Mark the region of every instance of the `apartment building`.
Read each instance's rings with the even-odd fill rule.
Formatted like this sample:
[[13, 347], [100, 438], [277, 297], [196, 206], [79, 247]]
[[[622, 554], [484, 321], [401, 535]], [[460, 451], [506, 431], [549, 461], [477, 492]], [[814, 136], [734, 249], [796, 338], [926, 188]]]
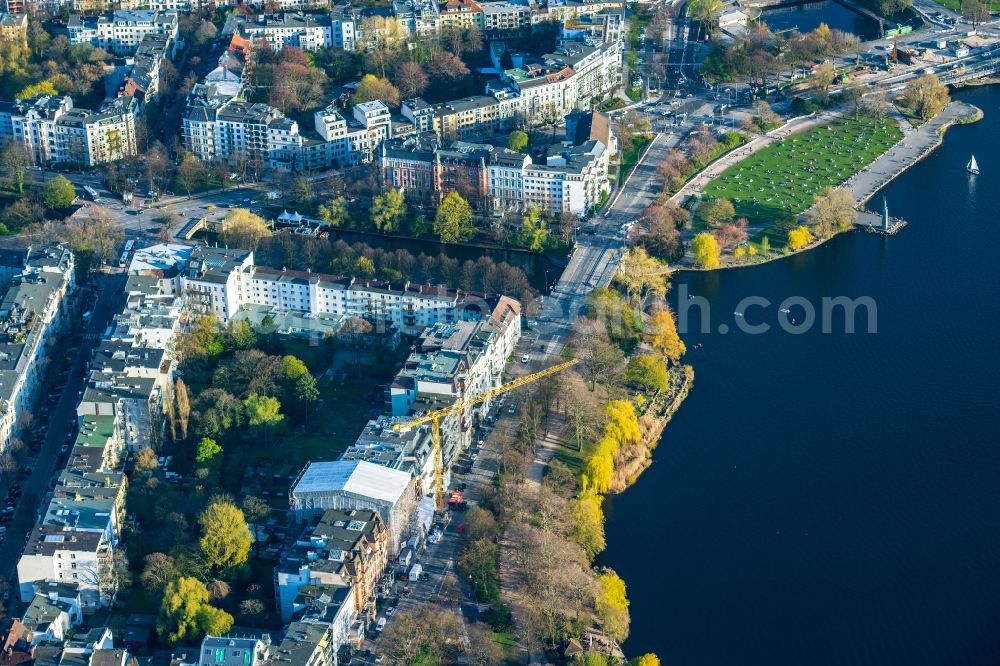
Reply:
[[240, 17], [239, 31], [242, 36], [251, 41], [258, 40], [265, 40], [275, 52], [280, 51], [285, 45], [297, 47], [307, 51], [313, 51], [334, 46], [333, 30], [329, 16], [282, 12], [277, 14], [261, 15], [251, 19]]
[[295, 602], [302, 588], [308, 585], [332, 585], [347, 588], [353, 598], [352, 606], [358, 613], [373, 614], [378, 583], [389, 562], [390, 534], [378, 511], [350, 509], [331, 509], [324, 512], [317, 523], [307, 528], [290, 552], [275, 569], [275, 587], [276, 601], [283, 621], [290, 621], [300, 610]]
[[430, 428], [426, 426], [403, 430], [394, 429], [395, 424], [406, 422], [406, 418], [397, 418], [387, 415], [383, 415], [368, 422], [355, 443], [347, 448], [341, 455], [341, 460], [362, 460], [407, 472], [417, 480], [418, 487], [422, 493], [433, 487], [434, 479], [433, 449]]
[[136, 138], [135, 127], [136, 107], [140, 104], [136, 98], [130, 96], [119, 98], [106, 98], [98, 111], [74, 108], [69, 109], [57, 119], [55, 128], [56, 154], [62, 157], [58, 161], [70, 162], [91, 167], [127, 158], [136, 155]]
[[483, 30], [485, 26], [484, 8], [474, 0], [448, 0], [440, 9], [440, 23], [442, 27], [448, 26], [463, 29], [475, 27]]
[[67, 96], [39, 95], [29, 99], [11, 103], [0, 102], [0, 141], [6, 138], [24, 146], [35, 164], [65, 163], [94, 166], [136, 155], [135, 118], [137, 107], [131, 99], [107, 98], [96, 112], [74, 107], [72, 99]]
[[111, 542], [103, 533], [90, 530], [78, 530], [71, 526], [47, 524], [37, 524], [28, 535], [28, 540], [17, 566], [20, 597], [25, 603], [35, 595], [35, 584], [47, 581], [75, 584], [79, 587], [83, 608], [94, 608], [108, 604], [116, 588], [116, 583], [113, 565], [114, 548]]
[[497, 213], [522, 211], [533, 205], [556, 215], [566, 213], [581, 216], [598, 204], [603, 194], [610, 191], [608, 176], [609, 152], [604, 141], [613, 142], [607, 117], [596, 113], [597, 119], [588, 119], [589, 113], [571, 115], [573, 134], [564, 142], [551, 148], [544, 164], [535, 164], [529, 156], [489, 145], [455, 142], [445, 149], [432, 132], [385, 142], [380, 151], [381, 171], [385, 184], [405, 192], [410, 201], [423, 205], [435, 205], [451, 191], [458, 191], [486, 211]]
[[483, 28], [486, 36], [490, 38], [498, 38], [520, 36], [530, 29], [532, 22], [532, 11], [530, 5], [514, 2], [502, 1], [498, 2], [486, 2], [481, 5], [484, 15], [484, 24]]
[[302, 168], [302, 140], [297, 122], [284, 116], [280, 111], [262, 103], [248, 103], [221, 93], [211, 86], [197, 86], [188, 97], [183, 123], [182, 135], [186, 147], [204, 162], [218, 159], [258, 162], [269, 167], [289, 170]]
[[424, 37], [433, 36], [439, 34], [441, 23], [441, 15], [438, 3], [434, 0], [394, 0], [392, 4], [394, 16], [409, 35]]
[[297, 521], [308, 521], [320, 516], [330, 509], [345, 511], [375, 511], [388, 529], [389, 536], [389, 557], [395, 556], [410, 528], [410, 523], [415, 511], [418, 498], [415, 480], [408, 473], [364, 461], [310, 462], [293, 481], [289, 495], [290, 508]]
[[321, 140], [312, 146], [304, 147], [304, 163], [314, 169], [344, 166], [370, 162], [376, 155], [379, 144], [392, 137], [392, 121], [388, 105], [379, 100], [357, 104], [353, 107], [351, 116], [346, 117], [334, 104], [314, 112], [314, 124], [316, 132]]
[[136, 10], [118, 10], [111, 13], [92, 17], [75, 14], [71, 15], [67, 24], [68, 35], [71, 44], [90, 44], [120, 56], [134, 53], [146, 35], [151, 34], [163, 35], [172, 40], [176, 39], [178, 30], [178, 15], [176, 11]]
[[[419, 339], [416, 351], [409, 356], [389, 387], [387, 398], [392, 417], [403, 417], [447, 406], [466, 396], [479, 395], [500, 385], [507, 358], [512, 354], [521, 332], [521, 311], [519, 302], [502, 296], [488, 317], [476, 320], [465, 320], [450, 324], [441, 323], [426, 329]], [[455, 457], [469, 446], [474, 425], [484, 418], [490, 406], [488, 401], [445, 419], [442, 424], [442, 445], [444, 466], [448, 469]]]
[[8, 13], [0, 10], [0, 42], [12, 42], [27, 46], [27, 29], [28, 23], [27, 14], [21, 13]]
[[48, 358], [54, 348], [65, 325], [66, 301], [75, 284], [74, 264], [72, 254], [60, 245], [30, 246], [25, 253], [23, 266], [17, 275], [13, 276], [0, 304], [0, 450], [6, 450], [13, 437], [23, 437], [25, 428], [22, 414], [32, 414]]

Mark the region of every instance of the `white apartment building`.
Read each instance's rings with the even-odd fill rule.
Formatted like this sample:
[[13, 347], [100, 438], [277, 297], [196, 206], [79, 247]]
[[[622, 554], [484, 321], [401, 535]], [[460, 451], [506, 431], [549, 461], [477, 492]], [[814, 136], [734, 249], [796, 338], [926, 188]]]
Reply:
[[36, 583], [47, 581], [74, 584], [80, 588], [82, 605], [87, 608], [93, 608], [108, 604], [115, 589], [113, 565], [114, 546], [104, 534], [91, 531], [82, 531], [60, 526], [37, 524], [29, 534], [28, 542], [17, 564], [17, 574], [21, 599], [26, 602], [34, 596]]
[[178, 30], [178, 15], [176, 11], [136, 10], [119, 10], [112, 13], [93, 17], [82, 16], [77, 14], [71, 15], [67, 25], [70, 43], [75, 44], [87, 43], [106, 50], [117, 55], [126, 55], [134, 52], [147, 34], [162, 34], [172, 40], [176, 38]]
[[523, 171], [524, 199], [526, 206], [535, 206], [555, 214], [567, 213], [582, 216], [599, 203], [602, 194], [611, 190], [608, 180], [608, 159], [606, 147], [598, 141], [589, 141], [583, 145], [571, 147], [553, 146], [545, 165], [530, 164]]
[[0, 140], [7, 138], [24, 146], [35, 164], [69, 163], [93, 166], [135, 155], [136, 149], [134, 124], [136, 107], [132, 98], [120, 99], [112, 98], [106, 99], [98, 111], [75, 108], [71, 97], [40, 95], [30, 99], [11, 103], [0, 103]]
[[285, 169], [301, 169], [303, 140], [296, 122], [284, 116], [280, 111], [262, 103], [248, 104], [227, 95], [217, 95], [211, 86], [197, 86], [189, 96], [183, 122], [183, 138], [186, 147], [204, 162], [218, 159], [229, 160], [259, 161], [266, 166]]
[[135, 115], [138, 102], [134, 97], [107, 98], [98, 111], [72, 108], [57, 119], [55, 128], [56, 154], [62, 157], [56, 161], [65, 161], [92, 167], [136, 155]]
[[34, 403], [38, 398], [40, 380], [43, 376], [47, 358], [57, 343], [64, 321], [65, 299], [74, 286], [74, 264], [72, 254], [61, 246], [54, 245], [27, 248], [23, 269], [14, 277], [0, 304], [0, 451], [7, 449], [13, 436], [23, 436], [20, 414], [33, 414]]
[[253, 20], [240, 22], [240, 31], [242, 36], [249, 40], [266, 40], [273, 50], [277, 52], [286, 45], [297, 47], [307, 51], [314, 51], [332, 46], [333, 42], [332, 26], [328, 17], [300, 14], [280, 13], [276, 14], [258, 16]]

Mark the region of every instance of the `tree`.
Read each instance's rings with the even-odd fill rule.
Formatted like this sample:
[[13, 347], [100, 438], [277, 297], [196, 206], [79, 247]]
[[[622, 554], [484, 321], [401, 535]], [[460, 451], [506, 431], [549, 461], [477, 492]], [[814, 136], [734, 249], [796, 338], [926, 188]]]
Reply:
[[360, 377], [361, 369], [361, 363], [365, 341], [368, 334], [372, 332], [373, 328], [370, 322], [360, 317], [351, 317], [339, 330], [338, 335], [347, 342], [351, 351], [354, 362], [356, 372]]
[[23, 144], [15, 142], [11, 140], [6, 143], [0, 151], [0, 166], [13, 178], [17, 185], [18, 194], [23, 194], [26, 174], [32, 163], [31, 155]]
[[425, 64], [433, 86], [443, 88], [444, 92], [453, 91], [470, 75], [470, 71], [458, 55], [448, 52], [438, 52]]
[[62, 175], [58, 175], [46, 184], [44, 191], [43, 199], [47, 208], [55, 210], [64, 210], [70, 208], [75, 200], [77, 195], [74, 187], [72, 183]]
[[176, 170], [174, 178], [178, 186], [190, 197], [191, 193], [197, 188], [204, 185], [207, 179], [208, 171], [204, 164], [195, 155], [185, 152], [182, 157], [181, 161]]
[[259, 623], [266, 613], [265, 606], [260, 600], [251, 598], [243, 600], [239, 606], [239, 614], [242, 622], [253, 625]]
[[94, 208], [82, 217], [78, 216], [67, 221], [65, 227], [65, 239], [74, 251], [83, 255], [90, 254], [97, 262], [106, 262], [117, 256], [117, 251], [124, 238], [124, 232], [113, 217], [105, 210]]
[[243, 512], [230, 501], [215, 498], [198, 517], [203, 533], [198, 543], [209, 565], [222, 569], [229, 569], [241, 565], [247, 561], [253, 538], [245, 519]]
[[660, 260], [649, 255], [644, 248], [639, 247], [628, 250], [619, 265], [616, 277], [626, 289], [626, 296], [630, 299], [637, 299], [642, 302], [648, 297], [663, 297], [666, 292], [666, 281], [670, 272], [666, 264]]
[[721, 249], [744, 243], [748, 240], [748, 235], [746, 229], [748, 222], [746, 218], [740, 218], [731, 222], [726, 222], [720, 225], [712, 232], [719, 244]]
[[616, 573], [610, 571], [601, 575], [598, 580], [599, 590], [595, 604], [598, 616], [601, 620], [605, 634], [614, 640], [620, 642], [627, 636], [629, 621], [628, 607], [629, 603], [626, 593], [625, 583]]
[[134, 465], [136, 471], [141, 472], [154, 470], [158, 468], [158, 458], [152, 448], [146, 446], [138, 451], [135, 455], [135, 460]]
[[194, 34], [195, 41], [199, 46], [204, 45], [213, 40], [216, 36], [218, 31], [215, 25], [210, 21], [201, 21]]
[[15, 99], [20, 100], [30, 99], [38, 95], [57, 96], [58, 92], [54, 84], [49, 80], [44, 80], [37, 83], [31, 84], [23, 88], [20, 92], [15, 95]]
[[472, 210], [467, 201], [457, 192], [453, 191], [446, 196], [436, 213], [433, 228], [434, 233], [438, 235], [441, 241], [447, 243], [463, 242], [472, 238], [474, 234]]
[[549, 238], [548, 224], [541, 210], [536, 206], [531, 205], [522, 218], [520, 237], [520, 242], [529, 249], [536, 251], [541, 251], [545, 246]]
[[507, 147], [511, 150], [519, 152], [523, 152], [529, 145], [529, 137], [524, 131], [518, 130], [513, 130], [508, 136]]
[[963, 17], [973, 23], [974, 30], [980, 22], [988, 21], [990, 17], [990, 12], [985, 2], [981, 0], [961, 0], [961, 12]]
[[384, 233], [392, 233], [398, 230], [406, 212], [405, 198], [401, 190], [390, 189], [385, 192], [374, 197], [370, 212], [372, 222], [377, 229]]
[[652, 348], [671, 362], [676, 364], [686, 351], [686, 346], [679, 336], [673, 316], [669, 309], [665, 307], [655, 311], [651, 316], [647, 328], [649, 336], [649, 342]]
[[288, 193], [295, 204], [302, 206], [310, 206], [315, 196], [314, 190], [311, 181], [307, 177], [299, 175], [293, 179]]
[[341, 194], [332, 198], [324, 205], [320, 205], [318, 212], [318, 218], [336, 228], [344, 226], [350, 221], [350, 215], [347, 206], [346, 198]]
[[401, 92], [390, 82], [384, 78], [379, 78], [371, 74], [366, 74], [358, 84], [351, 98], [352, 104], [357, 104], [370, 101], [379, 100], [383, 101], [392, 106], [398, 106], [401, 100]]
[[733, 204], [728, 199], [713, 199], [703, 202], [697, 207], [695, 215], [699, 219], [712, 226], [717, 226], [722, 223], [731, 219], [735, 216], [735, 209]]
[[789, 230], [787, 242], [789, 250], [795, 251], [807, 246], [814, 240], [812, 235], [807, 227], [803, 226], [799, 226]]
[[258, 430], [265, 435], [272, 430], [282, 423], [284, 417], [280, 412], [280, 403], [278, 399], [273, 397], [255, 394], [251, 394], [244, 401], [244, 406], [247, 415], [248, 423], [251, 427]]
[[223, 220], [223, 228], [222, 237], [226, 244], [248, 250], [255, 250], [262, 240], [273, 235], [267, 223], [263, 218], [246, 209], [238, 208], [230, 211]]
[[634, 666], [660, 666], [660, 660], [654, 653], [648, 653], [636, 658]]
[[593, 493], [585, 493], [571, 503], [571, 516], [572, 529], [571, 536], [584, 550], [591, 560], [605, 548], [606, 544], [604, 526], [604, 515], [601, 507], [602, 497]]
[[251, 524], [256, 524], [261, 522], [270, 516], [272, 510], [269, 504], [262, 499], [248, 494], [242, 501], [242, 508], [245, 516]]
[[375, 274], [376, 269], [373, 261], [368, 257], [363, 255], [358, 258], [356, 266], [357, 273], [363, 276], [369, 277]]
[[477, 624], [468, 626], [468, 636], [469, 642], [465, 657], [469, 666], [495, 666], [504, 663], [504, 653], [494, 636], [488, 631]]
[[459, 557], [458, 564], [461, 574], [471, 582], [479, 598], [489, 598], [491, 586], [495, 584], [498, 550], [497, 545], [490, 539], [482, 538], [468, 543]]
[[820, 103], [824, 106], [829, 100], [829, 90], [835, 78], [835, 70], [832, 62], [824, 62], [815, 69], [812, 76], [812, 85], [815, 90]]
[[700, 21], [710, 33], [718, 26], [718, 18], [722, 10], [722, 0], [692, 0], [688, 5], [688, 16], [695, 20]]
[[222, 447], [214, 440], [208, 437], [203, 437], [198, 443], [196, 447], [195, 461], [199, 463], [212, 463], [223, 451]]
[[427, 88], [429, 81], [429, 77], [421, 65], [415, 62], [407, 61], [396, 67], [393, 77], [393, 81], [400, 93], [402, 99], [409, 99], [422, 95]]
[[257, 343], [257, 335], [248, 321], [244, 320], [230, 321], [226, 334], [226, 346], [234, 350], [246, 350], [254, 348]]
[[827, 237], [836, 232], [848, 231], [852, 228], [856, 214], [854, 198], [850, 191], [845, 188], [834, 188], [828, 187], [814, 198], [814, 205], [806, 213], [807, 220], [820, 237]]
[[691, 247], [694, 254], [695, 265], [702, 268], [711, 269], [719, 268], [720, 262], [720, 249], [718, 243], [713, 235], [705, 232], [696, 235], [691, 242]]
[[950, 101], [947, 86], [941, 82], [935, 74], [927, 72], [908, 82], [903, 93], [903, 100], [908, 110], [925, 121], [939, 113]]
[[145, 556], [145, 565], [140, 576], [140, 581], [144, 588], [155, 593], [162, 591], [170, 582], [179, 577], [179, 572], [172, 557], [160, 552], [153, 552]]
[[431, 604], [422, 604], [412, 610], [400, 611], [386, 627], [379, 639], [379, 652], [387, 658], [388, 663], [398, 666], [412, 666], [418, 662], [430, 664], [446, 663], [451, 661], [457, 656], [462, 644], [462, 625], [455, 613], [441, 611]]
[[225, 635], [234, 623], [231, 615], [209, 604], [209, 593], [204, 583], [192, 577], [180, 577], [170, 582], [165, 589], [157, 625], [160, 638], [169, 644], [194, 643], [201, 640], [206, 634], [217, 635]]
[[637, 356], [631, 357], [628, 363], [626, 371], [626, 377], [629, 381], [639, 385], [649, 391], [660, 392], [666, 390], [669, 382], [664, 358], [657, 355], [644, 354]]
[[188, 425], [191, 411], [189, 395], [187, 389], [186, 384], [180, 377], [175, 381], [174, 392], [174, 397], [177, 409], [177, 416], [180, 439], [186, 439], [188, 432]]

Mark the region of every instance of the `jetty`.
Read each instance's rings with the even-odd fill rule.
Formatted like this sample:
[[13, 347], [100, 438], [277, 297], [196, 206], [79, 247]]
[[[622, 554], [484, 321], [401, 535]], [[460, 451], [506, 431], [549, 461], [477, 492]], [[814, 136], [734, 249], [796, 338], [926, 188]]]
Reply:
[[893, 217], [889, 215], [887, 202], [883, 196], [883, 210], [881, 215], [865, 210], [859, 210], [854, 221], [855, 226], [869, 233], [876, 233], [884, 235], [893, 235], [907, 225], [906, 221], [900, 218]]

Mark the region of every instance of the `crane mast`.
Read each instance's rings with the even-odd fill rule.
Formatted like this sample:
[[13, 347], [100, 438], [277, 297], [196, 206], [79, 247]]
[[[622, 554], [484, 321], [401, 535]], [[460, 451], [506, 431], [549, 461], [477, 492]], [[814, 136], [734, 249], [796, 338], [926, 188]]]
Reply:
[[448, 407], [428, 412], [407, 422], [393, 424], [393, 431], [404, 431], [430, 423], [431, 429], [434, 463], [435, 504], [438, 511], [442, 511], [444, 507], [444, 470], [440, 423], [445, 417], [463, 412], [468, 408], [562, 371], [576, 364], [578, 360], [572, 359], [557, 364], [543, 370], [518, 378], [500, 386], [467, 398], [463, 398]]

